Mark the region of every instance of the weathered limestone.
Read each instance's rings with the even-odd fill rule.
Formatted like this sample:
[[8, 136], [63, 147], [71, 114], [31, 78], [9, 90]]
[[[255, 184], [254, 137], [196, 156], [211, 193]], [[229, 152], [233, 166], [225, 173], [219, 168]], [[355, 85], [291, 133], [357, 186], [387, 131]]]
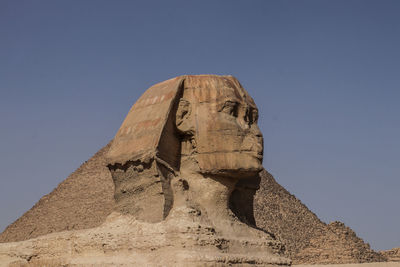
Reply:
[[[308, 263], [341, 263], [348, 262], [357, 263], [366, 261], [373, 262], [382, 260], [382, 253], [384, 260], [388, 255], [388, 260], [394, 259], [385, 252], [375, 253], [361, 238], [353, 238], [332, 232], [330, 226], [320, 221], [316, 215], [306, 207], [303, 203], [277, 183], [270, 173], [264, 170], [260, 174], [261, 182], [254, 198], [254, 214], [256, 226], [266, 231], [272, 232], [280, 240], [284, 242], [286, 251], [293, 264]], [[106, 165], [105, 157], [111, 145], [107, 144], [73, 173], [54, 190], [49, 194], [43, 197], [38, 203], [0, 234], [0, 243], [21, 241], [52, 233], [69, 230], [76, 230], [96, 227], [103, 224], [115, 204], [113, 179]], [[250, 204], [253, 200], [251, 192], [256, 189], [249, 188], [247, 182], [247, 187], [242, 187], [240, 191], [249, 191], [248, 197], [237, 198], [231, 196], [230, 206], [235, 210], [235, 205], [250, 207], [246, 211], [252, 215], [252, 205], [243, 205], [247, 200]], [[327, 242], [316, 242], [312, 240], [334, 240], [336, 235], [335, 250], [330, 250]], [[235, 214], [244, 222], [249, 215], [240, 216], [237, 212]], [[323, 252], [327, 257], [323, 259], [319, 257]], [[232, 195], [236, 195], [238, 184]], [[306, 248], [311, 246], [315, 248], [311, 250]], [[249, 220], [247, 223], [252, 224]]]
[[[180, 151], [170, 150], [155, 142], [148, 146], [144, 146], [144, 153], [135, 153], [136, 144], [115, 162], [109, 160], [116, 151], [109, 153], [111, 145], [121, 151], [113, 140], [73, 173], [52, 192], [44, 197], [30, 210], [0, 234], [0, 243], [30, 239], [30, 241], [0, 244], [0, 266], [8, 266], [6, 262], [15, 262], [14, 267], [30, 263], [29, 266], [91, 265], [110, 266], [154, 265], [161, 263], [168, 265], [208, 264], [212, 266], [230, 263], [243, 264], [270, 262], [264, 258], [265, 253], [256, 253], [257, 249], [264, 251], [266, 247], [282, 248], [279, 243], [262, 234], [260, 243], [259, 231], [253, 232], [244, 238], [237, 233], [247, 233], [250, 224], [272, 233], [285, 243], [287, 253], [295, 264], [310, 263], [374, 262], [384, 260], [399, 260], [399, 249], [376, 253], [349, 229], [338, 223], [325, 224], [303, 204], [276, 182], [266, 170], [255, 176], [241, 174], [242, 178], [236, 183], [229, 199], [229, 208], [245, 225], [230, 219], [232, 213], [226, 209], [227, 190], [237, 179], [234, 174], [228, 179], [223, 175], [193, 168], [196, 157], [202, 158], [195, 149], [200, 146], [196, 140], [194, 107], [211, 103], [210, 98], [203, 94], [192, 98], [189, 93], [190, 88], [212, 88], [203, 80], [187, 82], [190, 76], [176, 78], [160, 84], [164, 89], [181, 92], [181, 96], [172, 93], [166, 106], [159, 102], [162, 94], [147, 95], [148, 91], [142, 96], [160, 97], [146, 101], [149, 105], [141, 117], [129, 117], [130, 126], [136, 123], [144, 128], [136, 131], [138, 137], [153, 134], [167, 139], [157, 142], [177, 147], [182, 147]], [[147, 114], [154, 114], [153, 107], [159, 110], [163, 108], [166, 113], [157, 115], [161, 123], [145, 122]], [[243, 143], [256, 144], [252, 149], [259, 151], [262, 139], [257, 133]], [[229, 102], [217, 113], [233, 114], [235, 118], [237, 108]], [[221, 141], [211, 130], [209, 134], [217, 144], [238, 139], [226, 137]], [[207, 144], [201, 150], [207, 156], [207, 149], [216, 152], [218, 147]], [[135, 135], [131, 128], [126, 140], [126, 146]], [[241, 134], [243, 130], [230, 128], [227, 132]], [[207, 123], [213, 120], [207, 116], [199, 119]], [[110, 214], [115, 206], [122, 215], [117, 213]], [[207, 258], [198, 258], [198, 254], [208, 254]], [[196, 99], [207, 99], [207, 103], [202, 104]], [[258, 247], [248, 254], [249, 246]], [[217, 208], [212, 207], [214, 202], [218, 203]], [[87, 228], [94, 228], [89, 230], [73, 231]], [[239, 245], [245, 239], [246, 246]], [[116, 137], [120, 137], [122, 126]], [[280, 263], [279, 257], [273, 260]], [[172, 103], [177, 105], [170, 109]]]
[[390, 261], [393, 261], [400, 262], [400, 247], [396, 248], [394, 248], [389, 250], [381, 251], [380, 250], [380, 254], [387, 258], [389, 262]]
[[289, 266], [292, 262], [283, 256], [285, 246], [270, 234], [254, 227], [253, 199], [260, 182], [259, 173], [262, 169], [263, 139], [257, 124], [258, 112], [254, 102], [236, 79], [231, 76], [200, 75], [178, 77], [155, 85], [147, 90], [131, 109], [116, 135], [106, 156], [114, 185], [115, 210], [101, 226], [87, 230], [60, 232], [21, 242], [0, 245], [0, 258], [19, 267], [25, 263], [50, 265], [71, 264], [83, 265], [88, 263], [114, 266], [118, 264], [162, 266], [226, 266], [230, 265]]
[[[238, 239], [226, 239], [215, 233], [215, 229], [206, 226], [195, 221], [191, 221], [186, 212], [182, 212], [183, 218], [168, 217], [165, 221], [157, 223], [148, 223], [140, 221], [129, 215], [122, 215], [118, 213], [112, 213], [104, 224], [92, 229], [69, 231], [51, 234], [21, 242], [0, 244], [0, 266], [120, 266], [269, 266], [287, 266], [287, 260], [275, 255], [265, 254], [262, 248], [266, 246], [265, 241], [248, 239], [246, 241]], [[253, 250], [249, 254], [243, 247], [251, 246]], [[193, 218], [197, 215], [192, 213]]]
[[[123, 214], [129, 214], [141, 221], [152, 223], [165, 221], [175, 217], [181, 220], [188, 218], [204, 228], [213, 230], [213, 234], [226, 240], [223, 250], [232, 257], [237, 253], [244, 253], [250, 257], [256, 251], [263, 252], [264, 264], [274, 264], [274, 261], [269, 262], [268, 255], [283, 254], [284, 246], [267, 233], [254, 228], [253, 201], [254, 194], [259, 184], [259, 173], [262, 169], [263, 142], [261, 133], [257, 125], [258, 111], [254, 102], [236, 79], [231, 76], [200, 75], [198, 76], [182, 76], [158, 84], [148, 89], [131, 109], [116, 136], [107, 155], [110, 169], [115, 185], [115, 197], [117, 210]], [[288, 264], [289, 260], [281, 260]]]

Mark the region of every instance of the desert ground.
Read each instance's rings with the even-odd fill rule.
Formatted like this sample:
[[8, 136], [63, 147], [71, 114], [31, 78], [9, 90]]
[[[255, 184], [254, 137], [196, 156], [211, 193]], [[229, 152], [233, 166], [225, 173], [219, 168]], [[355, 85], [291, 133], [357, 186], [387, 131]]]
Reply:
[[338, 264], [320, 265], [293, 265], [293, 267], [398, 267], [400, 266], [400, 262], [382, 262], [378, 263], [371, 263], [353, 264]]

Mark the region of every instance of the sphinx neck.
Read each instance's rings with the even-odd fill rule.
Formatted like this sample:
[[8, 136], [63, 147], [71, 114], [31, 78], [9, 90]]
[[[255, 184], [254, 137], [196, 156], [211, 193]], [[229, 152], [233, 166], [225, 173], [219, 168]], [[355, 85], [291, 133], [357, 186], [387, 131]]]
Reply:
[[204, 212], [207, 216], [211, 221], [224, 221], [232, 218], [232, 214], [229, 208], [229, 202], [232, 193], [238, 180], [237, 178], [214, 175], [204, 175], [190, 167], [185, 168], [185, 165], [181, 165], [181, 179], [187, 181], [188, 188], [187, 189], [186, 199], [188, 203], [191, 203], [200, 208], [203, 214]]

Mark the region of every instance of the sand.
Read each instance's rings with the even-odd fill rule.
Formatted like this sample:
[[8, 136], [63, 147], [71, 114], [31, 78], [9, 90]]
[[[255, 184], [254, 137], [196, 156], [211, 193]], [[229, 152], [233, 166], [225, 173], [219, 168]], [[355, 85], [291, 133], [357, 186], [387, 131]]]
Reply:
[[293, 267], [400, 267], [400, 262], [378, 262], [376, 263], [371, 263], [353, 264], [338, 264], [320, 265], [293, 265]]

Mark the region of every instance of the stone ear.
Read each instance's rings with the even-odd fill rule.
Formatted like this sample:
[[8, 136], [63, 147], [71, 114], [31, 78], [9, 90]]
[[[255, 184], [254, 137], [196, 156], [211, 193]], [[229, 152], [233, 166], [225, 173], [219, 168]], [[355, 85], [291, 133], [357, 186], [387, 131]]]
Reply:
[[188, 100], [181, 98], [179, 101], [176, 114], [176, 126], [178, 130], [181, 134], [188, 135], [193, 135], [194, 131], [194, 126], [192, 122], [191, 114], [192, 112], [192, 108], [191, 104]]

